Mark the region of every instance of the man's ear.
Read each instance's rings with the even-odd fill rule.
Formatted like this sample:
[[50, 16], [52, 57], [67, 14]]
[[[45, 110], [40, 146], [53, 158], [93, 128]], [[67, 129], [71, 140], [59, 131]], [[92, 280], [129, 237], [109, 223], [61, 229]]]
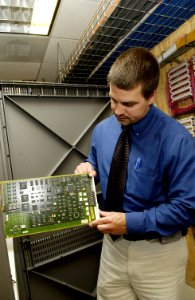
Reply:
[[157, 95], [157, 90], [154, 90], [153, 94], [151, 96], [148, 100], [150, 106], [155, 102]]

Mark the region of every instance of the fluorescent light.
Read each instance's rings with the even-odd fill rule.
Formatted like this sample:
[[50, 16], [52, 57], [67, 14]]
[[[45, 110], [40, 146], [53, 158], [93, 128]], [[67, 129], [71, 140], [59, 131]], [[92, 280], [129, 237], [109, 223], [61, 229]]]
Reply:
[[168, 58], [173, 54], [175, 53], [177, 49], [177, 45], [175, 44], [173, 44], [173, 45], [160, 55], [161, 56], [157, 58], [159, 59], [157, 59], [159, 64], [161, 63]]
[[0, 9], [1, 13], [0, 28], [0, 32], [20, 33], [29, 34], [33, 34], [48, 35], [55, 11], [59, 0], [16, 0], [4, 0], [3, 5], [1, 0], [0, 1]]
[[30, 33], [33, 34], [40, 34], [47, 35], [50, 27], [51, 21], [53, 17], [54, 12], [57, 4], [57, 0], [50, 0], [48, 6], [48, 0], [35, 0], [35, 2], [33, 12], [30, 29]]

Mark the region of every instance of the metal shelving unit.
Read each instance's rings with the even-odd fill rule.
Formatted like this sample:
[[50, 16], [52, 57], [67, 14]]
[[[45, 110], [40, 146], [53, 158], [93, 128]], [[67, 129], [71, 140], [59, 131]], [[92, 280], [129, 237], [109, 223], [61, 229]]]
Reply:
[[[5, 82], [0, 82], [0, 112], [1, 116], [0, 129], [0, 180], [40, 177], [51, 175], [57, 175], [73, 173], [75, 166], [87, 156], [92, 131], [95, 125], [111, 113], [107, 86], [39, 83], [21, 82]], [[89, 226], [83, 225], [74, 228], [41, 234], [37, 234], [14, 239], [14, 246], [16, 257], [17, 282], [19, 289], [20, 300], [33, 299], [38, 299], [40, 293], [44, 295], [47, 300], [54, 299], [54, 293], [58, 300], [65, 299], [71, 300], [86, 299], [96, 299], [96, 284], [99, 260], [101, 250], [102, 236], [99, 232]], [[97, 196], [101, 206], [101, 191], [97, 186]], [[72, 279], [72, 272], [78, 275]], [[86, 277], [82, 276], [85, 271]]]

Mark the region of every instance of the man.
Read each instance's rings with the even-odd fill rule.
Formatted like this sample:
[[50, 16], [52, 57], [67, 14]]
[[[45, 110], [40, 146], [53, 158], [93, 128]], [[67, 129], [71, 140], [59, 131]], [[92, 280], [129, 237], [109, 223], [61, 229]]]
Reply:
[[[106, 207], [107, 186], [112, 157], [118, 139], [123, 127], [130, 125], [129, 139], [131, 146], [128, 162], [128, 174], [123, 199], [123, 211], [100, 211], [101, 218], [92, 222], [90, 226], [97, 227], [104, 235], [97, 289], [98, 300], [136, 300], [177, 300], [182, 299], [182, 289], [185, 279], [185, 271], [187, 259], [187, 248], [184, 236], [188, 227], [195, 221], [195, 146], [193, 138], [185, 128], [173, 119], [162, 112], [153, 105], [159, 80], [159, 67], [155, 57], [145, 48], [130, 48], [119, 56], [112, 66], [108, 75], [108, 81], [110, 89], [111, 107], [113, 115], [99, 123], [94, 130], [92, 137], [90, 153], [86, 162], [82, 163], [76, 167], [75, 173], [87, 173], [101, 183], [104, 207]], [[117, 237], [116, 241], [113, 236]]]

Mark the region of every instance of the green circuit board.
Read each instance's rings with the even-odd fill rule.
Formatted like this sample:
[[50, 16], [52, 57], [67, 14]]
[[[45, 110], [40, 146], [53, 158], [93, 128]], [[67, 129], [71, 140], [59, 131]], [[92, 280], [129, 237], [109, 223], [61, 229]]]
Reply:
[[94, 179], [85, 174], [81, 174], [77, 175], [73, 174], [54, 176], [47, 177], [5, 181], [1, 182], [1, 190], [2, 208], [4, 219], [6, 237], [16, 237], [66, 228], [87, 224], [99, 217], [99, 213], [95, 188]]

